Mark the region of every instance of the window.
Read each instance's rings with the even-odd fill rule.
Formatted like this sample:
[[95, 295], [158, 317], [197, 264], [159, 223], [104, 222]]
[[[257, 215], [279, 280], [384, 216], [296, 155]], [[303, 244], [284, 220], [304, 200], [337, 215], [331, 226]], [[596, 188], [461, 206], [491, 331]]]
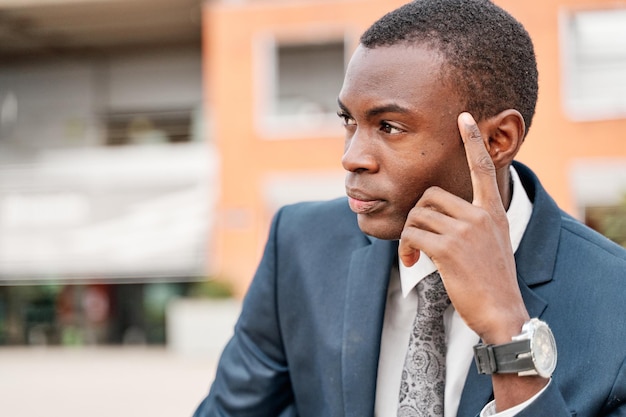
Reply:
[[277, 58], [278, 64], [276, 98], [276, 114], [281, 115], [320, 114], [335, 113], [337, 108], [336, 99], [343, 81], [344, 65], [344, 43], [328, 43], [326, 44], [296, 45], [282, 45], [277, 48]]
[[278, 42], [273, 39], [264, 44], [270, 46], [263, 49], [267, 71], [261, 71], [263, 75], [258, 84], [260, 88], [258, 104], [262, 132], [269, 137], [279, 137], [299, 135], [310, 133], [318, 134], [325, 131], [340, 132], [336, 114], [337, 105], [336, 101], [343, 82], [345, 63], [345, 40], [321, 40], [317, 42]]
[[180, 110], [182, 111], [138, 112], [131, 112], [111, 113], [107, 115], [106, 122], [107, 129], [106, 144], [113, 146], [120, 145], [188, 142], [192, 140], [192, 111]]
[[568, 11], [562, 15], [564, 86], [563, 94], [566, 111], [570, 117], [576, 120], [590, 120], [626, 117], [626, 7], [602, 10]]

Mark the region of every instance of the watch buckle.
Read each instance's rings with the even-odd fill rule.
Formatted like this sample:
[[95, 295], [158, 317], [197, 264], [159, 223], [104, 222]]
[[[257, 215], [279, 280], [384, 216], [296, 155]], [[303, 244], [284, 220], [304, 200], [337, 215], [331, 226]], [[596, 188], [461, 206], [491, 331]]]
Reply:
[[[527, 370], [518, 372], [518, 376], [534, 376], [538, 375], [538, 373], [535, 368]], [[530, 352], [525, 352], [527, 353], [522, 353], [517, 356], [520, 359], [532, 358], [532, 353]]]

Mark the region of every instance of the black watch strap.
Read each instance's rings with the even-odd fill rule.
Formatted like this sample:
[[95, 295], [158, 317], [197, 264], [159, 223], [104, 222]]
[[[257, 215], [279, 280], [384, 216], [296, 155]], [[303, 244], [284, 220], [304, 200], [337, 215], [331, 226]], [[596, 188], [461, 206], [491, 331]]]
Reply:
[[498, 345], [491, 345], [479, 344], [474, 346], [474, 355], [477, 368], [480, 374], [507, 373], [516, 373], [529, 370], [534, 369], [534, 364], [530, 352], [530, 340], [526, 339]]

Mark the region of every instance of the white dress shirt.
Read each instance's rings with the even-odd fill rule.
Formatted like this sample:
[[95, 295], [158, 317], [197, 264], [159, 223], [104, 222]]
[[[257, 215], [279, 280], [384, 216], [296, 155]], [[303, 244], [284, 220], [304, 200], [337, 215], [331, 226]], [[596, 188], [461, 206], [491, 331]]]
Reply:
[[[415, 288], [419, 281], [436, 270], [434, 263], [422, 252], [418, 262], [408, 269], [400, 262], [399, 269], [393, 268], [389, 283], [380, 350], [375, 409], [375, 417], [395, 417], [397, 412], [401, 375], [411, 330], [417, 309], [417, 294]], [[444, 407], [444, 417], [456, 417], [462, 391], [473, 356], [473, 346], [479, 342], [479, 336], [468, 327], [451, 305], [444, 313], [444, 321], [447, 348], [446, 363], [446, 377]], [[532, 205], [515, 170], [510, 168], [513, 186], [513, 196], [507, 213], [512, 249], [516, 251], [529, 221], [532, 211]], [[535, 396], [530, 401], [495, 415], [493, 402], [484, 408], [480, 416], [490, 416], [505, 417], [512, 416], [533, 400]]]

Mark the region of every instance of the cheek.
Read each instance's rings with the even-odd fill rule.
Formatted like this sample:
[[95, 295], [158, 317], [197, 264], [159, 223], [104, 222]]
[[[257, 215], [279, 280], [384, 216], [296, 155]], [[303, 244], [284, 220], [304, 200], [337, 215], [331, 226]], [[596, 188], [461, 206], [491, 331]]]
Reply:
[[447, 191], [467, 201], [472, 201], [472, 187], [470, 174], [465, 155], [464, 153], [455, 159], [450, 161], [444, 174], [446, 179], [444, 183], [440, 186]]
[[413, 206], [419, 199], [426, 189], [432, 186], [436, 186], [471, 202], [471, 183], [466, 158], [462, 147], [456, 147], [452, 151], [439, 145], [437, 150], [421, 151], [412, 162], [404, 167], [397, 182], [398, 188], [402, 187], [403, 193], [402, 199], [405, 206]]
[[408, 212], [417, 202], [426, 189], [433, 185], [437, 185], [437, 168], [430, 165], [427, 159], [420, 163], [408, 165], [398, 172], [393, 183], [395, 188], [398, 201], [402, 207], [402, 210]]

